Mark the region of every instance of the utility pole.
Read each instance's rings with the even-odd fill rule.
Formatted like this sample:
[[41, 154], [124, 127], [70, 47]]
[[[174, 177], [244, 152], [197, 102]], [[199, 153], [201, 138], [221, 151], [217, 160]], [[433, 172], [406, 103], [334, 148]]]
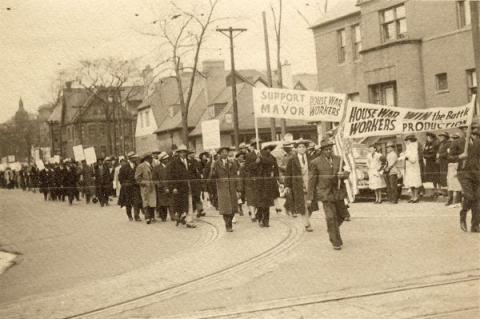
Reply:
[[479, 15], [478, 10], [479, 6], [477, 1], [470, 1], [471, 26], [472, 30], [472, 42], [473, 46], [476, 76], [477, 86], [476, 92], [477, 100], [476, 104], [477, 116], [480, 116], [480, 108], [478, 103], [480, 96], [480, 42]]
[[234, 47], [233, 45], [234, 33], [237, 33], [237, 35], [248, 30], [244, 28], [234, 28], [230, 27], [228, 28], [217, 28], [216, 31], [221, 33], [228, 37], [230, 41], [231, 64], [232, 84], [232, 99], [233, 113], [234, 135], [234, 141], [236, 149], [238, 150], [239, 144], [239, 131], [238, 108], [237, 102], [236, 81], [235, 67], [234, 56]]
[[[271, 89], [273, 86], [272, 73], [271, 68], [270, 55], [267, 26], [266, 15], [265, 11], [264, 10], [262, 13], [263, 23], [264, 33], [265, 45], [266, 57], [267, 77], [268, 85]], [[276, 123], [275, 118], [270, 118], [270, 120], [271, 140], [274, 141], [276, 140]]]

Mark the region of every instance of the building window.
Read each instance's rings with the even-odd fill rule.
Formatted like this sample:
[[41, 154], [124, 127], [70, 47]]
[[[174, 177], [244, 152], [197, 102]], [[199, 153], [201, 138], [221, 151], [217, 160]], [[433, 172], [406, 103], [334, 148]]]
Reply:
[[435, 75], [436, 86], [436, 90], [437, 92], [448, 91], [448, 80], [447, 73], [441, 73]]
[[397, 95], [396, 82], [387, 82], [385, 83], [381, 83], [369, 86], [369, 97], [370, 103], [385, 105], [396, 106], [397, 104]]
[[345, 48], [346, 44], [346, 38], [345, 29], [344, 29], [337, 31], [338, 59], [338, 63], [342, 63], [345, 62], [346, 56], [346, 52]]
[[464, 0], [460, 1], [457, 1], [457, 18], [458, 26], [459, 28], [463, 28], [471, 24], [471, 13], [470, 6], [468, 2]]
[[348, 101], [357, 102], [361, 101], [360, 100], [360, 96], [358, 92], [354, 92], [356, 93], [351, 93], [347, 95], [347, 97]]
[[358, 60], [360, 57], [360, 51], [362, 50], [361, 41], [361, 35], [360, 26], [359, 24], [352, 26], [353, 52], [353, 56], [354, 60]]
[[397, 6], [381, 11], [380, 15], [382, 32], [383, 40], [384, 42], [407, 37], [407, 26], [406, 19], [405, 8], [404, 4], [401, 5]]
[[467, 70], [467, 79], [468, 97], [468, 101], [470, 102], [472, 98], [473, 95], [476, 94], [477, 90], [477, 82], [476, 73], [475, 69], [470, 69], [472, 70]]

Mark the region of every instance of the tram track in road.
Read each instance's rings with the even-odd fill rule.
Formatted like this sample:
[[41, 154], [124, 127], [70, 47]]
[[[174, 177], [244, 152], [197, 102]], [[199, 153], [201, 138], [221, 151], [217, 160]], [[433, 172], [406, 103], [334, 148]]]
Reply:
[[[283, 309], [341, 302], [358, 300], [375, 297], [378, 297], [439, 287], [467, 283], [476, 281], [480, 283], [480, 274], [476, 274], [454, 279], [420, 284], [400, 285], [384, 289], [373, 290], [355, 293], [350, 293], [339, 291], [336, 296], [334, 292], [329, 293], [333, 296], [319, 295], [315, 295], [291, 298], [271, 300], [254, 304], [248, 304], [236, 306], [228, 309], [213, 309], [200, 311], [192, 313], [186, 313], [179, 315], [168, 316], [164, 319], [178, 319], [182, 318], [195, 319], [232, 318], [259, 318], [270, 312], [279, 311]], [[466, 307], [414, 316], [404, 318], [418, 319], [443, 318], [447, 315], [458, 313], [468, 313], [476, 311], [480, 314], [480, 307], [477, 305], [472, 307]]]
[[[298, 224], [287, 220], [277, 219], [276, 221], [281, 223], [288, 228], [287, 235], [282, 238], [278, 243], [264, 251], [256, 255], [236, 263], [210, 273], [175, 285], [126, 300], [87, 311], [68, 316], [61, 317], [65, 319], [82, 318], [103, 318], [149, 306], [149, 305], [165, 301], [179, 295], [187, 293], [197, 288], [213, 285], [226, 279], [233, 274], [260, 267], [266, 267], [280, 260], [282, 256], [293, 248], [299, 241], [303, 234], [303, 229]], [[215, 224], [203, 220], [202, 222], [213, 225]]]

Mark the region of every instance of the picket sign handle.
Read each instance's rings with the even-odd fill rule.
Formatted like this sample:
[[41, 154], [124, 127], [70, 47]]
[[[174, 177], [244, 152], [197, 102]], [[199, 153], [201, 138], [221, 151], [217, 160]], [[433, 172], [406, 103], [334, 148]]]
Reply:
[[[345, 94], [345, 104], [342, 119], [337, 129], [337, 134], [341, 134], [340, 138], [344, 139], [343, 134], [343, 132], [345, 123], [348, 105], [348, 95]], [[343, 171], [344, 156], [343, 152], [340, 152], [340, 164], [338, 174], [342, 173]], [[338, 180], [338, 190], [340, 190], [342, 181], [339, 177]]]
[[254, 114], [254, 119], [255, 131], [256, 141], [256, 145], [257, 151], [260, 151], [259, 133], [258, 126], [258, 117], [257, 119], [256, 114]]

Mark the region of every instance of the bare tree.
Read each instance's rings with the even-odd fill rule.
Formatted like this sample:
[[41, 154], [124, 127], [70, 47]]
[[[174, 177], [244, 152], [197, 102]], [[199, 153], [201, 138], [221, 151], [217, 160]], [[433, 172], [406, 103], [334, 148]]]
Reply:
[[136, 66], [135, 61], [123, 60], [112, 58], [102, 58], [100, 59], [80, 61], [80, 66], [76, 71], [75, 81], [82, 87], [87, 90], [91, 98], [100, 102], [102, 106], [106, 123], [107, 138], [108, 150], [110, 154], [118, 155], [117, 142], [117, 132], [118, 122], [120, 122], [120, 130], [122, 141], [122, 153], [125, 153], [124, 122], [126, 108], [131, 97], [136, 94], [139, 86], [140, 74]]
[[[304, 4], [308, 7], [308, 11], [316, 13], [319, 13], [320, 15], [321, 16], [326, 14], [328, 10], [328, 4], [329, 6], [328, 0], [323, 0], [323, 4], [319, 1], [310, 1], [310, 2]], [[305, 22], [306, 23], [308, 27], [312, 27], [312, 23], [300, 9], [296, 9], [297, 12]], [[313, 10], [310, 9], [313, 8]]]
[[[188, 119], [196, 77], [198, 74], [199, 58], [210, 28], [214, 22], [219, 21], [215, 16], [215, 11], [220, 0], [208, 0], [206, 5], [198, 6], [205, 10], [200, 11], [195, 9], [188, 10], [180, 7], [172, 1], [170, 4], [174, 12], [171, 16], [154, 21], [151, 23], [157, 27], [153, 32], [140, 32], [143, 34], [154, 36], [160, 39], [160, 49], [165, 49], [169, 52], [168, 59], [164, 60], [169, 62], [171, 69], [176, 80], [182, 121], [182, 140], [187, 146], [189, 132]], [[187, 81], [186, 88], [183, 73], [184, 69], [190, 69], [191, 73]], [[165, 66], [162, 62], [160, 67], [164, 68]]]

